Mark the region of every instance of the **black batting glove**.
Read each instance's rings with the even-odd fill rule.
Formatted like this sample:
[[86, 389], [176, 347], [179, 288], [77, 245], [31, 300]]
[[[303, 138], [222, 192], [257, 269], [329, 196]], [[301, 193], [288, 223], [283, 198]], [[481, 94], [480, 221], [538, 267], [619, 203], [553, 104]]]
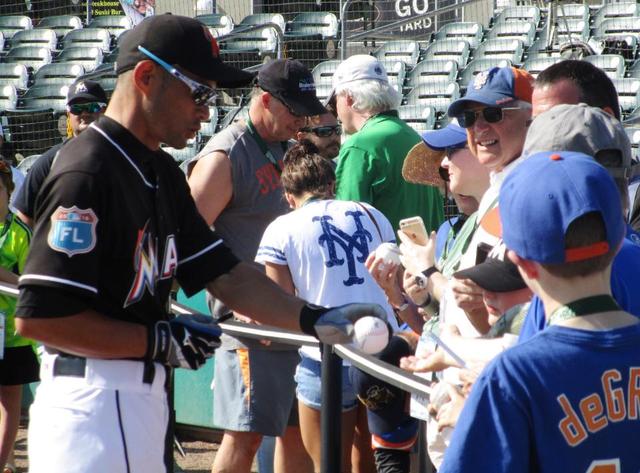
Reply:
[[158, 362], [165, 365], [177, 368], [185, 368], [194, 370], [205, 364], [207, 360], [212, 357], [215, 351], [220, 345], [221, 330], [217, 323], [210, 317], [199, 314], [192, 315], [181, 315], [169, 321], [160, 321], [149, 327], [148, 332], [148, 342], [146, 359]]

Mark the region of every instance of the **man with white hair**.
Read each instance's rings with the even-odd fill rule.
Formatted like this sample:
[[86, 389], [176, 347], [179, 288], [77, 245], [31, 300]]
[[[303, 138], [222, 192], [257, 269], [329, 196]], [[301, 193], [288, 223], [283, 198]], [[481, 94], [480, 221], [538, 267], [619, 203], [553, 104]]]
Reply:
[[398, 116], [397, 110], [402, 96], [389, 82], [385, 68], [376, 58], [366, 55], [355, 55], [342, 62], [334, 73], [330, 101], [335, 101], [335, 108], [345, 132], [352, 135], [345, 142], [340, 150], [336, 173], [337, 181], [336, 198], [344, 200], [365, 201], [381, 211], [397, 229], [400, 219], [420, 215], [428, 231], [435, 230], [443, 220], [443, 205], [441, 196], [435, 187], [407, 183], [402, 176], [402, 167], [404, 158], [412, 147], [421, 141], [421, 137]]

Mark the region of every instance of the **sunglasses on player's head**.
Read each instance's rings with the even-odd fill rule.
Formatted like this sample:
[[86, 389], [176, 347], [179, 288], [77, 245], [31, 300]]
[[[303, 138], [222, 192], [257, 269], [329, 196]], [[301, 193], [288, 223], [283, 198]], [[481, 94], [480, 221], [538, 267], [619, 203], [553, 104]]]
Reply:
[[516, 110], [520, 110], [520, 107], [486, 107], [480, 110], [463, 110], [460, 114], [456, 116], [459, 125], [463, 128], [469, 128], [475, 124], [480, 114], [482, 114], [483, 119], [488, 123], [497, 123], [503, 120], [504, 116], [504, 111]]
[[99, 102], [88, 102], [90, 103], [73, 104], [68, 106], [67, 108], [70, 113], [74, 115], [79, 115], [84, 112], [89, 113], [97, 113], [103, 110], [106, 106], [106, 104]]
[[177, 69], [142, 46], [138, 46], [138, 50], [165, 69], [170, 74], [185, 84], [191, 90], [191, 96], [195, 103], [199, 106], [203, 105], [214, 106], [216, 102], [217, 94], [217, 90], [192, 79], [188, 77]]
[[335, 125], [330, 125], [314, 127], [304, 127], [299, 130], [302, 132], [312, 133], [319, 137], [325, 138], [334, 134], [339, 137], [342, 133], [342, 128], [340, 124]]

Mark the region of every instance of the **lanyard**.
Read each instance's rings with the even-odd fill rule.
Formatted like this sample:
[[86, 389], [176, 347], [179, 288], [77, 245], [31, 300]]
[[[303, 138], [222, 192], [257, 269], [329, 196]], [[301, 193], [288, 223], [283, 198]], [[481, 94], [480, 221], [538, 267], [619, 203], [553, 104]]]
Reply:
[[[247, 120], [247, 130], [259, 147], [264, 156], [269, 160], [276, 170], [279, 176], [281, 173], [281, 169], [276, 158], [265, 142], [262, 138], [257, 132], [249, 117]], [[281, 148], [282, 146], [283, 153], [287, 151], [287, 142], [280, 142]]]
[[556, 309], [549, 317], [549, 325], [576, 317], [589, 315], [597, 313], [622, 310], [617, 303], [610, 295], [598, 295], [579, 299]]

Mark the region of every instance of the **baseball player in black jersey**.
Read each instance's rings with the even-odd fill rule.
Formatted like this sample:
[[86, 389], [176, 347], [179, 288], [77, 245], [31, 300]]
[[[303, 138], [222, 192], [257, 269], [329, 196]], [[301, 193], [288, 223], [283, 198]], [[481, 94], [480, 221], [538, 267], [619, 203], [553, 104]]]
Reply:
[[154, 473], [167, 471], [170, 457], [163, 448], [169, 421], [165, 384], [170, 367], [196, 368], [202, 365], [219, 344], [220, 329], [205, 316], [171, 317], [166, 308], [174, 276], [189, 296], [204, 287], [230, 307], [259, 321], [312, 334], [328, 344], [350, 341], [354, 321], [362, 315], [386, 316], [381, 307], [369, 304], [355, 304], [333, 309], [317, 308], [283, 292], [255, 269], [239, 261], [199, 215], [182, 174], [170, 156], [159, 149], [161, 142], [180, 149], [196, 134], [215, 98], [215, 86], [232, 87], [249, 82], [251, 76], [220, 61], [218, 46], [206, 27], [194, 19], [162, 14], [145, 20], [122, 39], [116, 65], [117, 85], [105, 115], [61, 150], [36, 201], [36, 225], [31, 252], [19, 284], [20, 290], [16, 324], [20, 334], [41, 341], [45, 347], [41, 368], [41, 383], [30, 411], [29, 456], [31, 473], [117, 472]]

